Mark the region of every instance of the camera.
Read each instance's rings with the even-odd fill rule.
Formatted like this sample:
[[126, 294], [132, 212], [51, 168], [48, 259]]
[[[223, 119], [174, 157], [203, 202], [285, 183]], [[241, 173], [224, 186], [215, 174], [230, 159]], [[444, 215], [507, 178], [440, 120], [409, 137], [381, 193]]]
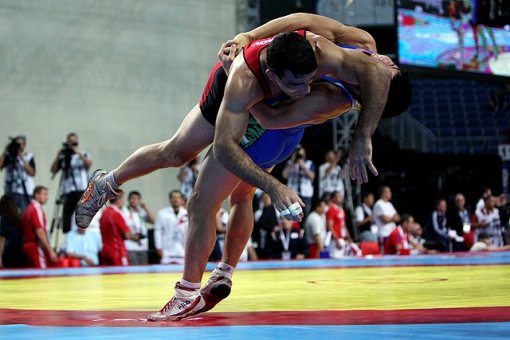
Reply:
[[10, 141], [6, 148], [5, 155], [5, 159], [3, 167], [12, 166], [16, 165], [16, 160], [18, 156], [21, 146], [21, 144], [17, 142], [18, 137], [9, 137]]
[[61, 149], [61, 153], [65, 156], [70, 156], [74, 154], [75, 152], [73, 148], [74, 147], [78, 145], [79, 144], [74, 143], [70, 144], [70, 143], [65, 142], [63, 143], [62, 144], [63, 148]]
[[6, 150], [9, 157], [15, 158], [18, 156], [21, 146], [21, 144], [17, 142], [17, 138], [9, 137], [10, 141], [10, 142], [7, 146]]

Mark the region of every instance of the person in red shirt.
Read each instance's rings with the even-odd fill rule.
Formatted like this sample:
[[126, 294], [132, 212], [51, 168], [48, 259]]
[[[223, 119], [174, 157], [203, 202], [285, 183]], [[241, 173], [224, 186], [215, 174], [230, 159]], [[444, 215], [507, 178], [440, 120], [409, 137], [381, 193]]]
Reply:
[[23, 228], [24, 242], [23, 249], [26, 259], [27, 265], [30, 267], [41, 268], [46, 268], [49, 264], [58, 262], [58, 257], [49, 244], [47, 232], [46, 217], [42, 207], [48, 200], [48, 189], [43, 186], [37, 186], [34, 190], [33, 194], [34, 198], [23, 213]]
[[124, 239], [129, 239], [135, 241], [139, 241], [142, 235], [138, 234], [133, 234], [127, 225], [122, 213], [121, 209], [124, 204], [124, 198], [122, 194], [109, 201], [110, 205], [104, 211], [99, 221], [103, 245], [100, 255], [102, 265], [119, 266], [124, 266], [129, 265], [128, 254], [124, 244]]
[[343, 208], [344, 198], [343, 192], [333, 192], [329, 200], [329, 208], [326, 214], [327, 224], [327, 230], [331, 232], [332, 239], [335, 242], [336, 248], [331, 251], [331, 257], [337, 257], [349, 254], [352, 249], [353, 254], [358, 251], [358, 247], [354, 244], [349, 231], [346, 225], [346, 215]]
[[400, 223], [391, 233], [385, 242], [384, 249], [384, 255], [392, 254], [405, 255], [409, 255], [411, 248], [410, 244], [409, 233], [415, 222], [413, 217], [408, 214], [404, 214], [401, 219]]

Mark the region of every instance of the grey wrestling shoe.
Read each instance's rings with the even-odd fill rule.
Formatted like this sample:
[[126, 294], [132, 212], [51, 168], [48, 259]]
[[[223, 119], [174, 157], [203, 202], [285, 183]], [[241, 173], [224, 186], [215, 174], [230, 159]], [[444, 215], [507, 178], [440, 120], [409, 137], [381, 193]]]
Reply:
[[205, 312], [211, 309], [216, 305], [222, 300], [228, 297], [231, 291], [232, 283], [231, 279], [226, 276], [222, 270], [218, 269], [214, 269], [211, 276], [208, 281], [206, 285], [200, 291], [205, 301], [205, 305], [201, 311], [200, 309], [200, 313]]
[[200, 313], [200, 311], [204, 308], [205, 304], [204, 298], [203, 298], [198, 289], [193, 289], [187, 288], [181, 285], [178, 281], [175, 286], [175, 294], [160, 311], [149, 315], [147, 318], [148, 321], [164, 321], [169, 320], [176, 321], [189, 316]]
[[87, 228], [91, 221], [102, 206], [110, 199], [117, 197], [120, 193], [115, 191], [107, 181], [105, 177], [107, 172], [103, 170], [96, 170], [89, 179], [88, 185], [76, 207], [75, 218], [78, 227], [83, 228]]

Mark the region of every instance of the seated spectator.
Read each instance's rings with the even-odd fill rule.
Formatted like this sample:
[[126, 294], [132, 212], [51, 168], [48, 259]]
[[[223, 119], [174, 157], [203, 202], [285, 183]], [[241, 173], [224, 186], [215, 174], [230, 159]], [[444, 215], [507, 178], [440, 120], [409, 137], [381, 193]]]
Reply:
[[184, 206], [185, 204], [182, 194], [179, 190], [172, 190], [169, 194], [170, 207], [165, 208], [159, 211], [156, 218], [156, 222], [154, 226], [154, 237], [155, 247], [161, 260], [160, 261], [161, 264], [179, 263], [184, 263], [185, 245], [189, 222], [188, 217], [188, 213]]
[[443, 252], [462, 249], [462, 245], [464, 241], [464, 238], [458, 235], [455, 231], [450, 229], [448, 225], [446, 216], [447, 206], [447, 202], [443, 199], [436, 200], [436, 210], [432, 213], [425, 230], [426, 240], [425, 246], [430, 249], [434, 249]]
[[[451, 209], [447, 209], [447, 219], [450, 229], [455, 231], [458, 236], [464, 235], [465, 233], [469, 233], [471, 226], [471, 220], [470, 215], [465, 206], [466, 201], [464, 195], [460, 193], [455, 195], [454, 202], [454, 207]], [[466, 250], [463, 244], [460, 244], [460, 250]]]
[[45, 268], [51, 265], [56, 265], [58, 261], [58, 256], [51, 247], [49, 241], [45, 214], [42, 205], [46, 204], [48, 197], [48, 188], [41, 186], [36, 186], [33, 193], [33, 199], [23, 213], [23, 229], [24, 241], [23, 248], [28, 267]]
[[496, 197], [491, 195], [485, 198], [485, 206], [480, 210], [476, 212], [476, 216], [478, 221], [478, 227], [475, 231], [475, 235], [476, 235], [478, 239], [480, 233], [484, 231], [488, 234], [491, 239], [492, 246], [496, 247], [500, 247], [504, 245], [503, 238], [503, 231], [502, 227], [498, 208], [496, 208], [497, 201], [498, 201]]
[[227, 228], [229, 214], [227, 210], [221, 207], [216, 216], [216, 239], [215, 246], [209, 258], [209, 261], [220, 261], [222, 257], [224, 247], [225, 235]]
[[478, 235], [478, 241], [474, 243], [470, 250], [471, 252], [486, 251], [506, 251], [510, 250], [510, 245], [502, 246], [501, 247], [493, 246], [491, 242], [491, 236], [487, 233], [483, 231]]
[[130, 264], [135, 265], [143, 265], [148, 264], [148, 233], [146, 223], [154, 224], [154, 216], [151, 210], [142, 201], [142, 195], [137, 191], [131, 191], [128, 196], [128, 205], [123, 207], [122, 210], [126, 223], [130, 229], [131, 233], [135, 234], [140, 236], [140, 241], [134, 241], [128, 239], [124, 241], [128, 254]]
[[270, 196], [266, 193], [264, 193], [261, 198], [262, 204], [262, 209], [255, 214], [258, 219], [255, 224], [255, 227], [258, 231], [259, 237], [257, 251], [257, 255], [259, 259], [268, 259], [272, 257], [273, 251], [273, 237], [270, 235], [280, 227], [280, 223], [276, 209], [272, 203]]
[[363, 203], [355, 209], [356, 221], [356, 226], [357, 226], [360, 238], [360, 242], [377, 242], [378, 238], [377, 233], [377, 227], [374, 223], [372, 208], [374, 205], [374, 196], [371, 192], [366, 192], [363, 196]]
[[305, 236], [304, 237], [305, 231], [299, 228], [299, 224], [295, 227], [293, 222], [283, 218], [281, 218], [281, 228], [280, 228], [272, 233], [273, 240], [275, 244], [274, 250], [275, 250], [273, 257], [276, 258], [285, 260], [296, 259], [304, 259], [308, 252], [308, 245]]
[[73, 227], [66, 237], [65, 246], [65, 252], [68, 257], [78, 259], [80, 263], [80, 266], [95, 266], [99, 265], [99, 254], [102, 248], [102, 240], [95, 232], [88, 229]]
[[433, 252], [425, 247], [424, 245], [426, 241], [424, 240], [422, 236], [423, 232], [423, 229], [421, 225], [415, 221], [415, 223], [410, 227], [408, 235], [409, 235], [409, 239], [411, 247], [411, 254], [413, 255], [429, 253]]
[[123, 194], [121, 194], [115, 198], [110, 200], [110, 204], [103, 212], [99, 221], [102, 241], [103, 245], [100, 255], [101, 259], [101, 264], [111, 266], [125, 266], [129, 265], [128, 254], [124, 242], [125, 238], [135, 241], [140, 241], [140, 235], [133, 234], [127, 225], [121, 209], [124, 204], [124, 198]]
[[325, 201], [320, 199], [315, 202], [312, 212], [307, 216], [305, 222], [304, 227], [307, 238], [307, 242], [309, 246], [309, 258], [319, 258], [321, 252], [325, 250], [326, 230], [326, 217], [325, 213], [327, 209], [327, 205]]
[[21, 267], [24, 265], [23, 244], [23, 223], [22, 216], [13, 196], [8, 193], [0, 198], [0, 268], [12, 268]]
[[404, 214], [401, 219], [400, 224], [392, 231], [387, 239], [386, 239], [384, 247], [384, 255], [409, 255], [411, 252], [411, 246], [409, 236], [409, 232], [414, 224], [414, 218], [410, 215]]
[[380, 244], [384, 245], [384, 241], [390, 234], [396, 226], [396, 223], [400, 221], [400, 216], [397, 212], [391, 201], [392, 197], [392, 193], [391, 189], [387, 186], [382, 186], [379, 190], [379, 194], [380, 198], [375, 204], [373, 210], [374, 221], [378, 228], [378, 235], [380, 242]]

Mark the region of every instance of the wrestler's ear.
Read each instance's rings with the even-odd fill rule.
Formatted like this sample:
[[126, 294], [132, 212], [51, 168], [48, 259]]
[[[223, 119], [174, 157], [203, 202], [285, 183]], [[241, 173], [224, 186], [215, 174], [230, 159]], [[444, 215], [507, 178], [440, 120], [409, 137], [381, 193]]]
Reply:
[[274, 81], [278, 78], [278, 76], [274, 71], [269, 68], [265, 70], [266, 74], [269, 79], [269, 80]]

